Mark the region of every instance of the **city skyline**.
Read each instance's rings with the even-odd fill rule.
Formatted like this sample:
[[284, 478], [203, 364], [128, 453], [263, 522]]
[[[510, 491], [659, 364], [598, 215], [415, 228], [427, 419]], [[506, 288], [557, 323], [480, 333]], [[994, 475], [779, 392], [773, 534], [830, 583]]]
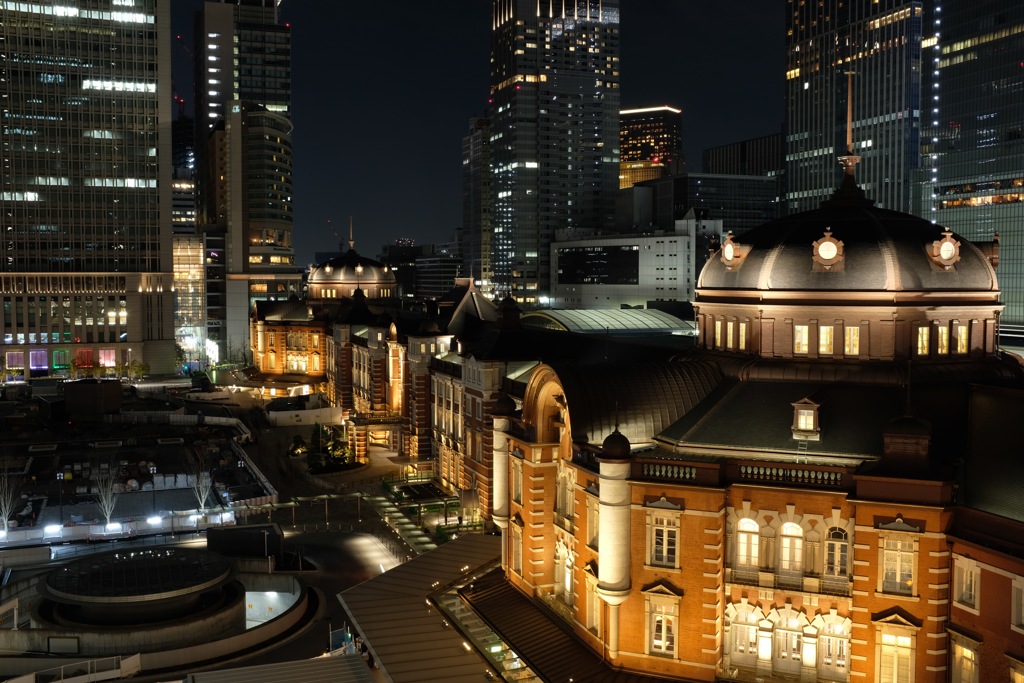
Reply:
[[[282, 19], [292, 24], [295, 169], [295, 241], [297, 266], [307, 265], [316, 251], [328, 251], [347, 238], [349, 216], [354, 217], [356, 248], [370, 256], [398, 237], [411, 237], [418, 243], [449, 241], [461, 222], [461, 142], [471, 117], [482, 115], [487, 107], [491, 3], [434, 7], [433, 11], [384, 16], [358, 5], [316, 6], [287, 0], [280, 6]], [[702, 149], [780, 131], [783, 113], [783, 7], [750, 0], [727, 7], [684, 5], [663, 0], [641, 0], [622, 10], [621, 84], [623, 108], [666, 104], [683, 109], [684, 150], [691, 170], [700, 170]], [[191, 73], [192, 18], [202, 1], [175, 2], [173, 33], [182, 37], [174, 49], [175, 89], [192, 108]], [[728, 42], [721, 39], [709, 27], [729, 27]], [[371, 57], [379, 62], [374, 68], [350, 69], [349, 64], [368, 64]], [[406, 73], [398, 69], [405, 63], [420, 66]], [[405, 109], [423, 103], [420, 112]], [[425, 62], [417, 54], [433, 55]], [[322, 45], [336, 56], [331, 60]]]

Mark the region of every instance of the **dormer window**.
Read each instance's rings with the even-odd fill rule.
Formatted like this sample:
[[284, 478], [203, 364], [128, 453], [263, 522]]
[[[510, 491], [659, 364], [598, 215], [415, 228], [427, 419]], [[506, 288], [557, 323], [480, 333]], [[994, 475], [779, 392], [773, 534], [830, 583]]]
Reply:
[[724, 240], [721, 252], [721, 260], [725, 265], [727, 270], [732, 270], [741, 266], [744, 258], [751, 249], [750, 245], [743, 245], [735, 242], [731, 230]]
[[830, 228], [826, 228], [823, 236], [812, 244], [813, 250], [813, 259], [817, 267], [823, 270], [837, 270], [836, 266], [842, 263], [844, 243], [838, 240], [833, 237]]
[[930, 246], [929, 255], [936, 264], [947, 270], [952, 269], [954, 264], [960, 260], [960, 254], [959, 254], [961, 243], [952, 237], [952, 233], [947, 230], [942, 233], [942, 239], [934, 241]]
[[794, 411], [792, 427], [793, 439], [808, 441], [820, 441], [820, 419], [819, 410], [821, 404], [810, 397], [806, 397], [792, 404]]

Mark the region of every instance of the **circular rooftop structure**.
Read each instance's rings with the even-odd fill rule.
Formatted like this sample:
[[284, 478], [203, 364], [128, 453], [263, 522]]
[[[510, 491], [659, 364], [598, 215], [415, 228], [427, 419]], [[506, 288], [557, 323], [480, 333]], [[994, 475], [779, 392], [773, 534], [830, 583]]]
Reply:
[[234, 580], [236, 572], [233, 564], [223, 556], [200, 549], [173, 547], [110, 552], [83, 557], [49, 573], [39, 585], [39, 591], [43, 597], [39, 612], [44, 620], [57, 624], [90, 627], [150, 627], [228, 610], [244, 596], [244, 589]]
[[819, 209], [795, 214], [769, 222], [739, 236], [727, 236], [719, 250], [710, 258], [701, 274], [698, 287], [705, 290], [874, 291], [994, 291], [998, 289], [996, 276], [988, 256], [977, 246], [944, 228], [912, 215], [874, 207], [868, 200], [858, 201], [827, 201]]
[[361, 289], [368, 299], [391, 297], [395, 291], [396, 279], [392, 271], [375, 260], [359, 255], [353, 247], [342, 255], [313, 267], [308, 280], [310, 297], [316, 299], [324, 299], [352, 297], [357, 289]]
[[222, 556], [202, 550], [186, 548], [158, 548], [107, 553], [78, 559], [46, 577], [45, 586], [51, 597], [76, 602], [102, 602], [135, 603], [172, 598], [183, 598], [226, 582], [232, 575], [232, 565]]

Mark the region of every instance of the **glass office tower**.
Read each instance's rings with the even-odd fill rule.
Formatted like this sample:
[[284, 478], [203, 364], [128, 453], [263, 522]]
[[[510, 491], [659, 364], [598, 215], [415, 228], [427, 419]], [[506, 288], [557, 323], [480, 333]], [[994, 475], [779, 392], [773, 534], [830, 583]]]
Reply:
[[658, 106], [620, 111], [620, 168], [619, 189], [630, 188], [637, 183], [662, 177], [682, 171], [682, 110], [667, 106]]
[[612, 230], [614, 223], [614, 205], [619, 173], [619, 0], [495, 0], [493, 6], [493, 41], [491, 59], [491, 187], [492, 267], [496, 295], [509, 294], [524, 303], [542, 302], [550, 286], [550, 244], [556, 229]]
[[934, 24], [926, 41], [926, 108], [922, 163], [924, 180], [920, 214], [974, 241], [990, 241], [997, 232], [1000, 237], [1000, 259], [997, 273], [1006, 306], [1000, 324], [1003, 343], [1024, 347], [1024, 60], [1024, 3], [995, 0], [937, 0]]
[[81, 0], [74, 4], [37, 0], [31, 3], [6, 3], [0, 16], [0, 109], [2, 113], [2, 187], [0, 191], [0, 293], [3, 303], [0, 333], [4, 377], [17, 379], [48, 375], [116, 375], [129, 358], [147, 363], [153, 372], [173, 371], [174, 347], [171, 257], [171, 183], [169, 2], [137, 0], [129, 5], [115, 0]]
[[906, 212], [911, 210], [913, 172], [919, 161], [923, 4], [920, 0], [823, 0], [816, 2], [788, 0], [786, 20], [787, 33], [785, 161], [788, 209], [792, 213], [816, 208], [839, 185], [842, 171], [836, 160], [845, 150], [848, 73], [853, 72], [853, 126], [854, 152], [863, 158], [857, 169], [857, 182], [878, 206]]

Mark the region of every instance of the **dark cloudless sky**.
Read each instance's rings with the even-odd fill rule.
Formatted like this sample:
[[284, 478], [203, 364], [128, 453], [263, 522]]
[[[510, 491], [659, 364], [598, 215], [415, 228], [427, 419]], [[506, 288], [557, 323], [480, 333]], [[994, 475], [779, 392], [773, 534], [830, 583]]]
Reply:
[[[450, 240], [461, 221], [461, 143], [471, 116], [484, 114], [488, 98], [491, 0], [459, 0], [360, 2], [352, 0], [283, 0], [280, 17], [292, 26], [293, 56], [294, 230], [298, 264], [311, 262], [314, 251], [334, 250], [338, 235], [347, 240], [349, 215], [353, 217], [358, 251], [371, 256], [398, 237], [410, 237], [421, 243]], [[702, 149], [780, 131], [783, 117], [784, 2], [777, 0], [621, 0], [621, 103], [624, 108], [669, 104], [684, 109], [684, 149], [691, 170], [700, 170]], [[174, 31], [191, 47], [192, 15], [202, 4], [201, 0], [174, 0]], [[191, 102], [191, 67], [186, 50], [174, 48], [175, 88]]]

